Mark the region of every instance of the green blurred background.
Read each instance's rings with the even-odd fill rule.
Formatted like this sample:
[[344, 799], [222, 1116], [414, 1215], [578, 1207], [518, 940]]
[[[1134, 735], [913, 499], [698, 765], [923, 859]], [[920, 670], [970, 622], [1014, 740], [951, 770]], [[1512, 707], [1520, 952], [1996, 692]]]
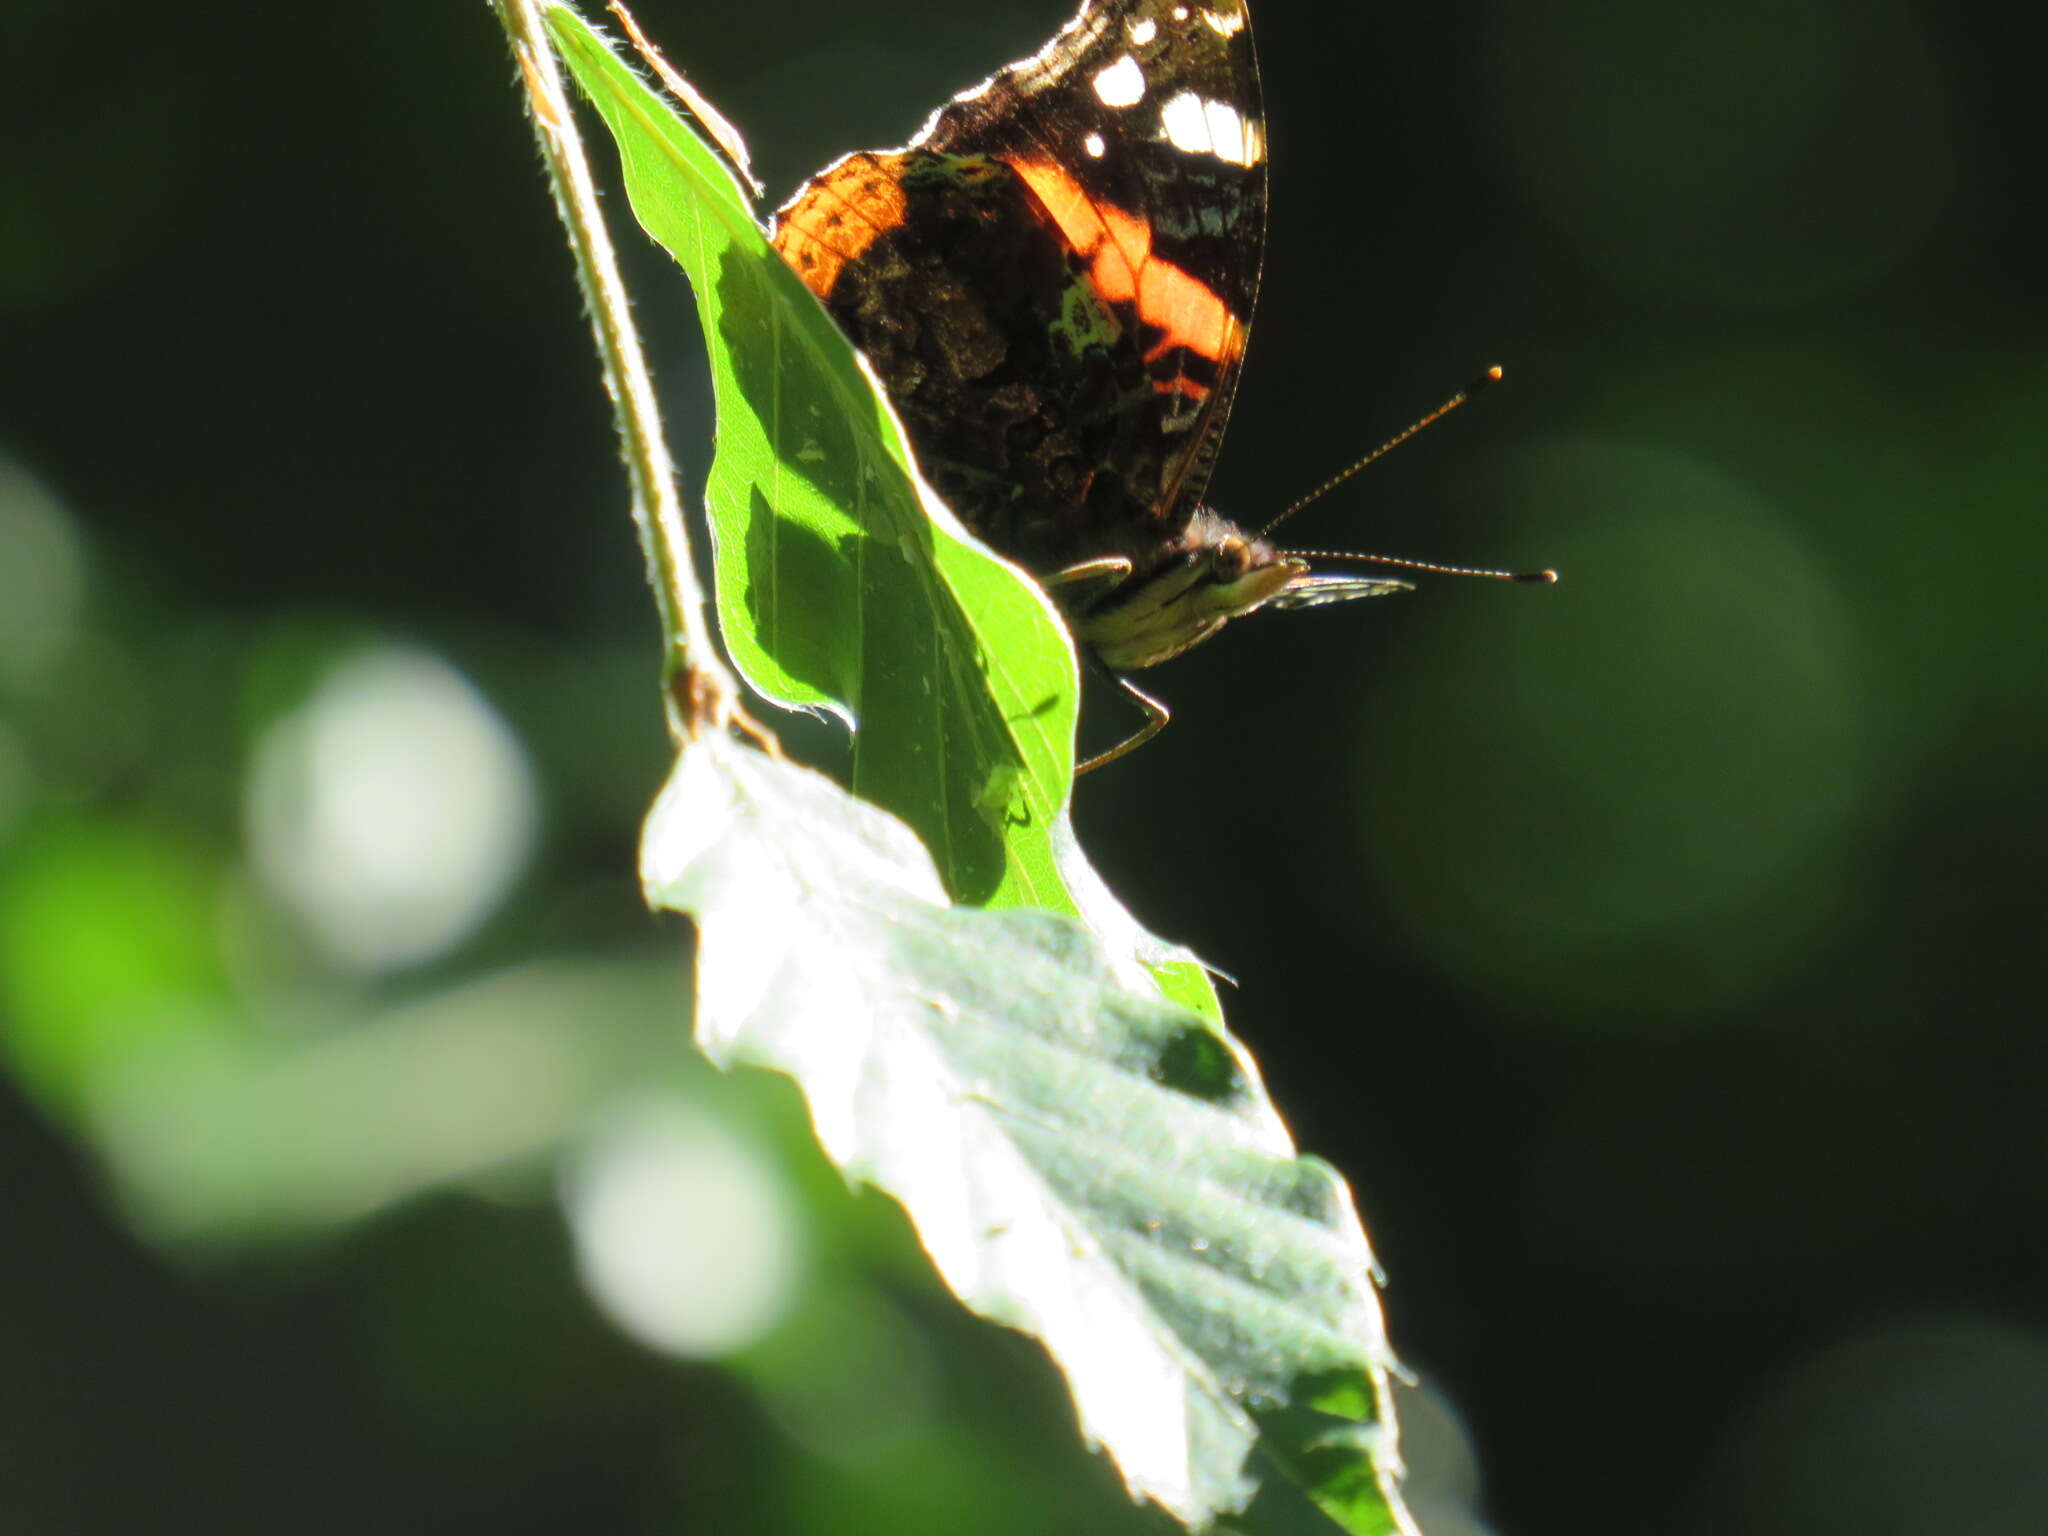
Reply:
[[[1411, 1483], [1429, 1533], [2019, 1536], [2048, 1527], [2048, 1039], [2040, 1025], [2047, 306], [2034, 34], [1989, 5], [1272, 4], [1257, 11], [1273, 145], [1274, 223], [1261, 316], [1216, 501], [1254, 523], [1494, 360], [1509, 383], [1298, 520], [1299, 542], [1565, 572], [1553, 591], [1437, 581], [1398, 601], [1251, 621], [1151, 679], [1178, 714], [1161, 742], [1080, 787], [1085, 845], [1143, 920], [1237, 976], [1226, 1004], [1303, 1142], [1348, 1172], [1387, 1270], [1393, 1337], [1410, 1365]], [[1073, 1440], [1062, 1390], [1032, 1345], [954, 1314], [885, 1201], [844, 1193], [779, 1081], [720, 1078], [686, 1052], [685, 933], [639, 908], [632, 841], [663, 767], [652, 626], [582, 319], [487, 9], [13, 4], [8, 7], [0, 517], [0, 1134], [10, 1229], [0, 1270], [0, 1522], [9, 1532], [262, 1531], [1159, 1532]], [[774, 195], [842, 149], [899, 142], [937, 101], [1048, 36], [1067, 6], [648, 5], [642, 20], [742, 127]], [[685, 462], [703, 470], [706, 399], [679, 278], [633, 257]]]

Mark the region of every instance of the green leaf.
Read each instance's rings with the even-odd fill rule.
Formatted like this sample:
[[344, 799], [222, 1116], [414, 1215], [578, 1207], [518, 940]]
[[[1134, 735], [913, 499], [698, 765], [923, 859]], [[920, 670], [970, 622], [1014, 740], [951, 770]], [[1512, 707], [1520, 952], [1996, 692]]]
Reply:
[[1069, 1380], [1085, 1435], [1110, 1451], [1131, 1489], [1199, 1530], [1228, 1515], [1240, 1532], [1299, 1530], [1304, 1495], [1341, 1531], [1411, 1531], [1394, 1488], [1385, 1344], [1368, 1245], [1341, 1180], [1322, 1162], [1298, 1156], [1248, 1057], [1224, 1034], [1125, 975], [1089, 928], [1051, 913], [952, 906], [931, 858], [908, 827], [815, 774], [710, 736], [685, 749], [645, 828], [641, 868], [650, 903], [691, 914], [699, 926], [697, 1041], [716, 1062], [765, 1066], [797, 1078], [827, 1154], [902, 1203], [944, 1279], [974, 1311], [1040, 1337]]
[[617, 141], [631, 204], [644, 229], [682, 264], [696, 297], [711, 359], [717, 416], [716, 451], [707, 486], [721, 633], [750, 685], [776, 702], [838, 713], [855, 723], [853, 789], [907, 819], [931, 849], [952, 896], [970, 904], [1076, 910], [1060, 870], [1060, 840], [1072, 778], [1078, 668], [1062, 622], [1039, 586], [976, 542], [916, 478], [898, 425], [851, 346], [768, 243], [733, 176], [698, 136], [570, 11], [548, 12], [552, 36]]

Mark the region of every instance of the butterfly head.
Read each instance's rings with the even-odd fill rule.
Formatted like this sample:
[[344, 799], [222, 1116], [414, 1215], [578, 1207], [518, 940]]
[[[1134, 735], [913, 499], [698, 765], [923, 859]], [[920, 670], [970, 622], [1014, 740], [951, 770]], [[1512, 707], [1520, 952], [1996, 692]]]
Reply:
[[1149, 566], [1117, 561], [1122, 579], [1099, 597], [1071, 614], [1078, 635], [1113, 672], [1135, 670], [1165, 662], [1215, 633], [1224, 623], [1265, 606], [1300, 607], [1405, 589], [1407, 583], [1391, 579], [1312, 575], [1306, 560], [1280, 549], [1205, 508], [1196, 512], [1181, 535], [1159, 551]]

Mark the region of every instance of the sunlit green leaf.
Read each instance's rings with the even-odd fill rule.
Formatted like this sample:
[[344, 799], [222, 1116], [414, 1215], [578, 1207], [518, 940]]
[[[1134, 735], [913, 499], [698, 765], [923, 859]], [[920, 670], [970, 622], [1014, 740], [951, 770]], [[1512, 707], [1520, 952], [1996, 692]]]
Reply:
[[[971, 1308], [1041, 1338], [1069, 1379], [1085, 1434], [1111, 1452], [1131, 1488], [1198, 1529], [1245, 1507], [1277, 1471], [1348, 1532], [1404, 1529], [1391, 1484], [1385, 1348], [1368, 1247], [1340, 1178], [1319, 1161], [1298, 1156], [1246, 1055], [1202, 1018], [1127, 980], [1088, 928], [1050, 913], [951, 906], [932, 859], [905, 825], [810, 772], [710, 737], [686, 749], [646, 826], [641, 867], [651, 903], [692, 914], [699, 928], [697, 1040], [716, 1061], [768, 1066], [800, 1081], [820, 1140], [838, 1164], [902, 1202], [940, 1273]], [[1276, 1532], [1260, 1503], [1233, 1528]]]
[[554, 37], [617, 140], [635, 215], [688, 273], [709, 347], [717, 411], [717, 448], [707, 487], [722, 634], [749, 683], [780, 703], [837, 711], [856, 723], [854, 790], [909, 820], [932, 850], [952, 895], [967, 902], [1071, 910], [1054, 845], [1072, 775], [1077, 666], [1057, 615], [1036, 585], [975, 542], [913, 478], [900, 432], [847, 342], [768, 243], [734, 178], [699, 138], [570, 12], [550, 12]]

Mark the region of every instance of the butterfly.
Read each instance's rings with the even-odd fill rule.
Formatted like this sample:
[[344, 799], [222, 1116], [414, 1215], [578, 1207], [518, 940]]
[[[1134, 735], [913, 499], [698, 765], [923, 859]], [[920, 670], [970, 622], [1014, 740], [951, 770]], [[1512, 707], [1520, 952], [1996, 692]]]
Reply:
[[1378, 575], [1326, 574], [1209, 508], [1203, 500], [1240, 374], [1261, 276], [1267, 217], [1267, 149], [1260, 83], [1245, 0], [1092, 0], [1034, 56], [1009, 65], [939, 108], [904, 148], [848, 154], [812, 177], [775, 216], [772, 242], [874, 367], [904, 425], [923, 474], [978, 537], [1034, 574], [1056, 599], [1078, 643], [1146, 712], [1145, 726], [1082, 771], [1122, 756], [1164, 728], [1169, 712], [1124, 675], [1182, 654], [1240, 615], [1382, 595], [1410, 584]]

